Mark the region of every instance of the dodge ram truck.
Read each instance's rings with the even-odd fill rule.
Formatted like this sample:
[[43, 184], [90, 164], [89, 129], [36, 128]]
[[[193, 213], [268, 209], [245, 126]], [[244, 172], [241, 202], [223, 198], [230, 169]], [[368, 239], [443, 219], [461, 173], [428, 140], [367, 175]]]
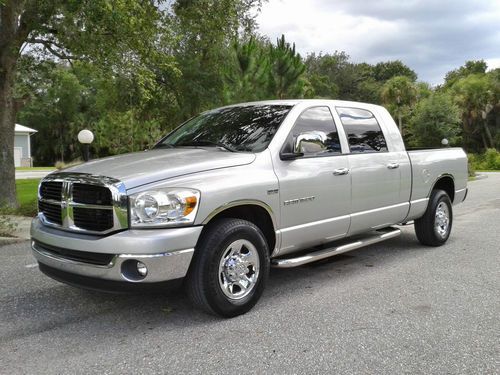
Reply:
[[250, 311], [263, 293], [271, 267], [292, 268], [395, 237], [401, 234], [398, 225], [413, 223], [418, 240], [424, 245], [441, 246], [449, 238], [453, 222], [452, 207], [465, 199], [467, 194], [467, 158], [462, 148], [452, 148], [406, 151], [400, 132], [389, 113], [382, 106], [338, 100], [280, 100], [238, 104], [207, 111], [187, 121], [172, 131], [149, 150], [104, 158], [50, 174], [40, 182], [38, 196], [38, 214], [31, 225], [32, 251], [42, 272], [55, 279], [73, 285], [109, 290], [120, 290], [130, 285], [157, 286], [173, 280], [182, 280], [187, 294], [196, 307], [224, 317], [231, 317]]

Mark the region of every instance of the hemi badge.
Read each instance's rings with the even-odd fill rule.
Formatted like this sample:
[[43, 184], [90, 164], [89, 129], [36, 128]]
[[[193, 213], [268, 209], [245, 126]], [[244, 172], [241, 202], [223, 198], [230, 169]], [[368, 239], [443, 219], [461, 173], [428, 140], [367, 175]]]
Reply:
[[286, 206], [289, 205], [293, 205], [306, 202], [310, 202], [315, 200], [315, 196], [308, 196], [310, 197], [306, 197], [295, 199], [284, 201], [284, 205]]
[[269, 195], [276, 194], [279, 192], [279, 189], [270, 189], [272, 190], [267, 190], [267, 194]]

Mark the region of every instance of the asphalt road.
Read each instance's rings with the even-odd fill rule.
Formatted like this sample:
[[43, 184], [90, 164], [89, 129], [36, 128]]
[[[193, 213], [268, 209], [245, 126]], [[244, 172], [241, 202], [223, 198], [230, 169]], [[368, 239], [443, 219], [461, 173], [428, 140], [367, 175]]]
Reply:
[[0, 373], [167, 373], [171, 374], [194, 373], [273, 373], [397, 374], [406, 373], [435, 374], [500, 374], [500, 173], [471, 183], [467, 202], [456, 207], [453, 233], [447, 244], [439, 248], [423, 248], [415, 238], [412, 227], [406, 227], [401, 237], [316, 264], [294, 269], [272, 271], [269, 286], [259, 304], [248, 314], [229, 320], [222, 320], [193, 310], [181, 292], [171, 292], [161, 295], [111, 295], [75, 289], [53, 281], [40, 273], [29, 253], [28, 242], [0, 247]]

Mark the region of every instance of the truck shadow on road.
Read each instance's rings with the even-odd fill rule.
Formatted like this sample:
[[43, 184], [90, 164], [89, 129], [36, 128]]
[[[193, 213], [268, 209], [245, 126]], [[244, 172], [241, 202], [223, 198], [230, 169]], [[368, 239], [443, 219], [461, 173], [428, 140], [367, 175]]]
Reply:
[[[74, 288], [49, 279], [36, 270], [27, 270], [29, 279], [24, 278], [24, 283], [32, 290], [9, 297], [4, 297], [0, 300], [3, 318], [7, 323], [0, 330], [0, 344], [28, 336], [69, 329], [85, 330], [94, 335], [112, 335], [125, 336], [136, 332], [160, 329], [167, 330], [200, 325], [215, 324], [222, 320], [193, 309], [187, 300], [182, 289], [170, 290], [162, 293], [132, 294], [111, 294]], [[417, 242], [412, 232], [404, 231], [401, 237], [308, 265], [292, 269], [272, 269], [268, 285], [261, 300], [254, 309], [244, 316], [234, 318], [252, 320], [254, 314], [272, 314], [294, 299], [300, 299], [305, 294], [309, 294], [317, 287], [334, 287], [338, 281], [346, 282], [362, 273], [382, 272], [396, 263], [406, 262], [410, 258], [425, 256], [425, 253], [436, 249], [423, 247]]]

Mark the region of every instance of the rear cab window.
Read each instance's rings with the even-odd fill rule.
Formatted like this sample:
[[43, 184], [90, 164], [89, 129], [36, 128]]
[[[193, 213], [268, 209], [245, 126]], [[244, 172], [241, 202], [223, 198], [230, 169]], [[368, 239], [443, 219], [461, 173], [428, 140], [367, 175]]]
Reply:
[[379, 124], [373, 113], [365, 109], [348, 107], [336, 107], [336, 110], [339, 116], [347, 137], [350, 151], [350, 153], [363, 153], [386, 152], [388, 151], [386, 140]]

